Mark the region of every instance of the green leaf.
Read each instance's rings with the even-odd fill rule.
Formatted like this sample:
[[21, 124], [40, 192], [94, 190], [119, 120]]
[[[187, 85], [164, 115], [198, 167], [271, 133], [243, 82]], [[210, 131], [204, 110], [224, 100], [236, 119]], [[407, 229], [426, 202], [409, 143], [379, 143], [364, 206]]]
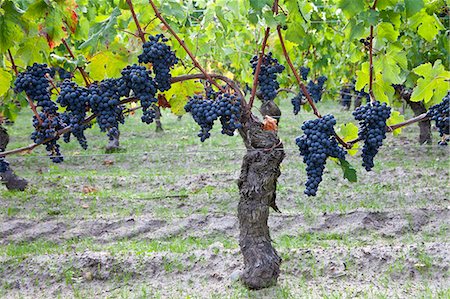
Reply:
[[406, 78], [402, 74], [402, 70], [407, 72], [407, 57], [405, 53], [402, 48], [391, 45], [385, 55], [378, 55], [375, 65], [375, 69], [381, 69], [382, 75], [384, 80], [392, 84], [402, 84]]
[[109, 51], [105, 51], [100, 53], [96, 55], [91, 59], [90, 63], [87, 68], [87, 72], [88, 71], [91, 78], [99, 81], [109, 77], [116, 77], [120, 75], [120, 71], [127, 65], [127, 62], [122, 60], [120, 56], [113, 53]]
[[445, 29], [444, 27], [436, 16], [431, 16], [425, 12], [424, 8], [420, 13], [415, 14], [411, 19], [411, 28], [418, 28], [418, 34], [426, 40], [426, 41], [431, 42], [439, 32], [439, 30]]
[[1, 4], [0, 11], [0, 53], [4, 53], [10, 48], [14, 46], [18, 41], [20, 41], [26, 28], [27, 24], [22, 18], [23, 12], [15, 6], [14, 2], [6, 1]]
[[369, 64], [368, 62], [364, 62], [361, 66], [360, 70], [356, 71], [357, 80], [355, 86], [356, 90], [362, 90], [365, 86], [369, 84], [370, 77], [369, 70]]
[[[357, 139], [358, 137], [358, 127], [353, 123], [348, 123], [344, 124], [341, 124], [341, 125], [337, 127], [336, 133], [346, 142]], [[357, 153], [359, 146], [358, 142], [357, 143], [353, 145], [352, 149], [348, 150], [348, 153], [353, 156]]]
[[339, 159], [338, 165], [342, 168], [344, 178], [351, 182], [357, 182], [357, 173], [355, 169], [347, 160], [343, 159]]
[[[387, 126], [391, 126], [405, 121], [405, 119], [404, 115], [401, 115], [399, 111], [393, 111], [390, 116], [390, 117], [386, 122]], [[399, 128], [393, 131], [394, 136], [396, 136], [400, 134], [402, 130], [402, 128]]]
[[0, 96], [3, 96], [10, 88], [11, 83], [12, 79], [12, 75], [7, 71], [3, 69], [0, 69]]
[[392, 24], [384, 22], [382, 23], [380, 23], [377, 27], [377, 37], [380, 39], [386, 38], [389, 41], [393, 42], [397, 41], [397, 39], [400, 33], [398, 32], [400, 31], [395, 30]]
[[418, 12], [424, 7], [424, 3], [423, 0], [404, 0], [405, 2], [405, 7], [407, 19], [408, 18], [412, 16]]
[[340, 8], [343, 10], [345, 16], [350, 19], [351, 18], [365, 9], [365, 1], [361, 0], [340, 0], [338, 6]]
[[447, 81], [450, 80], [450, 72], [445, 70], [444, 66], [442, 64], [441, 60], [436, 60], [433, 66], [429, 62], [424, 64], [420, 65], [412, 70], [416, 74], [422, 77], [417, 80], [417, 85], [414, 89], [411, 97], [411, 101], [416, 102], [422, 101], [422, 100], [426, 103], [430, 102], [435, 103], [439, 103], [446, 94], [450, 87], [450, 83]]
[[105, 20], [95, 24], [90, 28], [89, 35], [90, 35], [89, 39], [82, 43], [79, 47], [80, 49], [91, 48], [90, 52], [94, 53], [100, 43], [105, 44], [109, 43], [114, 37], [116, 33], [115, 25], [117, 24], [117, 17], [121, 14], [120, 10], [117, 6], [111, 13], [111, 15]]

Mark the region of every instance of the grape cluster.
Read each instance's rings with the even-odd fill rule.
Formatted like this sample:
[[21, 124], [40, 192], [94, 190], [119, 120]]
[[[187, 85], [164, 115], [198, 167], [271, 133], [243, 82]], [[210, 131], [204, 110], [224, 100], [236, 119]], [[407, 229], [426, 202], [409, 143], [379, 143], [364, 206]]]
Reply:
[[365, 99], [367, 104], [369, 101], [370, 103], [370, 95], [367, 93], [363, 90], [363, 89], [359, 91], [355, 91], [356, 93], [356, 99], [359, 100], [361, 99], [361, 103], [363, 98], [364, 99]]
[[2, 157], [0, 157], [0, 173], [3, 173], [9, 170], [10, 170], [9, 163]]
[[149, 42], [143, 43], [143, 53], [138, 56], [139, 63], [151, 63], [155, 74], [155, 81], [156, 81], [158, 90], [162, 91], [166, 91], [170, 89], [171, 85], [170, 81], [171, 77], [170, 70], [174, 65], [178, 63], [178, 59], [175, 54], [171, 49], [171, 47], [165, 44], [169, 40], [161, 34], [157, 34], [159, 35], [149, 37]]
[[120, 98], [121, 94], [120, 89], [121, 86], [119, 80], [107, 79], [96, 84], [92, 84], [89, 88], [88, 97], [89, 104], [93, 113], [97, 114], [97, 121], [102, 132], [108, 131], [109, 140], [113, 140], [115, 136], [118, 136], [118, 123], [124, 123], [123, 108], [120, 104]]
[[198, 135], [203, 143], [210, 135], [210, 131], [213, 127], [214, 121], [220, 118], [222, 126], [222, 133], [231, 136], [233, 135], [235, 130], [241, 128], [240, 118], [241, 114], [241, 100], [234, 95], [226, 94], [220, 94], [216, 100], [209, 100], [200, 95], [194, 95], [185, 106], [185, 111], [191, 113], [196, 123], [200, 125], [201, 129]]
[[57, 108], [56, 104], [51, 100], [50, 96], [50, 82], [46, 75], [50, 75], [50, 70], [46, 64], [39, 64], [35, 63], [31, 66], [27, 67], [26, 71], [19, 73], [15, 81], [15, 92], [19, 93], [20, 92], [24, 91], [31, 100], [36, 103], [37, 106], [42, 108], [44, 112], [52, 114], [56, 114]]
[[149, 72], [144, 66], [133, 65], [129, 66], [122, 70], [122, 77], [124, 81], [127, 88], [133, 90], [134, 94], [140, 101], [143, 111], [142, 121], [148, 124], [152, 123], [156, 116], [156, 112], [152, 106], [152, 104], [158, 102], [154, 95], [157, 93], [156, 84], [154, 80], [150, 77]]
[[341, 105], [345, 107], [347, 109], [349, 109], [351, 105], [352, 95], [352, 90], [351, 86], [347, 85], [345, 85], [341, 87], [340, 91], [341, 101]]
[[319, 76], [317, 80], [317, 84], [313, 82], [315, 81], [310, 80], [308, 83], [308, 86], [307, 86], [309, 94], [310, 94], [314, 102], [316, 103], [320, 101], [322, 97], [323, 92], [323, 88], [324, 84], [327, 80], [327, 77], [325, 76]]
[[218, 92], [214, 91], [211, 85], [205, 87], [206, 98], [213, 100], [217, 98], [220, 93], [221, 92]]
[[334, 116], [328, 114], [321, 118], [307, 121], [305, 121], [301, 128], [305, 134], [296, 138], [296, 143], [300, 151], [300, 155], [303, 156], [303, 162], [307, 165], [306, 169], [308, 178], [305, 184], [306, 188], [304, 193], [309, 196], [315, 196], [321, 181], [327, 158], [328, 157], [332, 157], [340, 159], [344, 159], [346, 154], [345, 150], [339, 146], [334, 136], [334, 131], [333, 127], [336, 123]]
[[360, 127], [359, 136], [364, 142], [362, 153], [363, 162], [362, 164], [368, 172], [374, 167], [373, 159], [381, 146], [386, 136], [386, 121], [390, 116], [391, 112], [391, 108], [384, 103], [380, 104], [380, 102], [374, 102], [358, 108], [352, 113], [355, 119], [359, 121]]
[[64, 68], [58, 67], [57, 69], [60, 80], [63, 81], [67, 79], [70, 80], [73, 78], [73, 74], [72, 73], [65, 70]]
[[[258, 84], [263, 100], [267, 101], [272, 100], [276, 97], [277, 93], [277, 89], [279, 88], [279, 84], [276, 79], [277, 73], [281, 73], [285, 68], [284, 66], [279, 64], [277, 59], [272, 57], [272, 53], [270, 51], [268, 54], [263, 56], [261, 66], [260, 72], [258, 78]], [[253, 74], [255, 74], [256, 69], [258, 61], [258, 56], [254, 56], [250, 62], [252, 66], [253, 70]]]
[[302, 67], [304, 66], [300, 67], [300, 73], [302, 77], [303, 80], [307, 80], [307, 77], [310, 71], [310, 68], [308, 67]]
[[64, 141], [69, 143], [71, 133], [75, 136], [83, 149], [88, 149], [87, 141], [84, 132], [90, 125], [83, 124], [86, 114], [86, 112], [89, 107], [89, 90], [85, 88], [79, 87], [76, 83], [66, 80], [60, 84], [60, 93], [56, 101], [63, 107], [66, 107], [66, 111], [61, 116], [64, 123], [71, 126], [71, 132], [64, 134]]
[[291, 99], [291, 102], [293, 106], [293, 111], [294, 115], [297, 115], [299, 113], [301, 106], [301, 101], [302, 103], [303, 94], [301, 90], [296, 96]]
[[[427, 114], [431, 119], [435, 121], [436, 127], [438, 128], [441, 138], [445, 135], [450, 135], [450, 105], [449, 101], [450, 97], [450, 92], [448, 92], [446, 96], [443, 98], [442, 102], [429, 108]], [[446, 141], [442, 141], [438, 144], [442, 145], [446, 145]]]
[[[43, 142], [46, 147], [46, 149], [49, 154], [51, 160], [55, 163], [59, 163], [63, 162], [63, 157], [60, 151], [60, 147], [57, 141], [59, 137], [54, 138], [57, 134], [57, 131], [63, 129], [65, 125], [62, 120], [58, 115], [49, 116], [49, 114], [43, 113], [39, 113], [39, 116], [42, 121], [41, 125], [36, 116], [33, 116], [33, 124], [35, 131], [31, 134], [31, 138], [34, 142], [39, 144]], [[51, 140], [44, 143], [46, 139], [51, 139]]]

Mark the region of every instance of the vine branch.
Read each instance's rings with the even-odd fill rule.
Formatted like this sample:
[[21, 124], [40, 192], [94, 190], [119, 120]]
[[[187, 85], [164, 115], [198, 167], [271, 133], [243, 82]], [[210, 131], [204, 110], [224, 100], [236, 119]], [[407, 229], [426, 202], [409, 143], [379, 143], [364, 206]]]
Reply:
[[[37, 111], [36, 105], [34, 103], [28, 95], [26, 95], [26, 97], [30, 107], [31, 108], [39, 123], [40, 124], [42, 124], [42, 120]], [[18, 69], [11, 52], [9, 48], [8, 50], [7, 50], [12, 67], [13, 70], [16, 76], [20, 75], [19, 74]]]
[[[188, 49], [185, 43], [177, 34], [171, 27], [160, 13], [158, 9], [152, 0], [148, 0], [153, 9], [155, 13], [155, 15], [165, 26], [187, 53], [196, 67], [197, 67], [207, 80], [217, 87], [221, 92], [225, 93], [225, 90], [216, 82], [212, 79], [206, 71], [199, 63], [192, 52]], [[131, 0], [127, 0], [127, 3], [131, 4]]]
[[[81, 74], [85, 82], [86, 86], [89, 86], [90, 84], [87, 73], [85, 71], [82, 67], [78, 66], [77, 67], [77, 68]], [[69, 53], [70, 56], [75, 60], [76, 58], [74, 54], [68, 44], [64, 38], [63, 37], [62, 42]]]
[[[375, 97], [373, 91], [373, 68], [374, 70], [373, 61], [373, 45], [374, 27], [372, 24], [370, 27], [369, 46], [369, 94], [371, 98], [371, 100], [372, 104], [375, 100]], [[375, 10], [377, 2], [377, 0], [375, 0], [373, 5], [370, 9]]]
[[252, 88], [251, 95], [248, 106], [248, 111], [250, 111], [253, 105], [257, 87], [258, 83], [258, 80], [260, 71], [265, 49], [270, 31], [270, 27], [266, 27], [265, 33], [262, 44], [257, 63], [257, 65], [255, 70], [253, 83]]
[[133, 5], [131, 0], [126, 0], [127, 4], [129, 7], [134, 21], [138, 31], [138, 35], [140, 39], [141, 39], [144, 44], [145, 42], [145, 37], [144, 33], [142, 29], [135, 13]]
[[307, 99], [310, 105], [313, 110], [313, 113], [319, 118], [321, 117], [320, 113], [315, 105], [313, 100], [310, 95], [306, 87], [303, 83], [288, 54], [286, 48], [283, 37], [281, 31], [281, 27], [279, 26], [278, 25], [277, 30], [278, 34], [283, 53], [287, 62], [295, 77], [303, 93]]

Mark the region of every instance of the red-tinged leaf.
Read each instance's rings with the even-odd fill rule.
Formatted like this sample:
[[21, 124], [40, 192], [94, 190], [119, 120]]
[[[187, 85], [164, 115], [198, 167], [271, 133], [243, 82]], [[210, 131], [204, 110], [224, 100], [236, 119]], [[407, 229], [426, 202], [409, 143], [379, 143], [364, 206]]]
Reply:
[[158, 106], [162, 108], [171, 108], [171, 106], [169, 102], [167, 100], [164, 94], [158, 94]]

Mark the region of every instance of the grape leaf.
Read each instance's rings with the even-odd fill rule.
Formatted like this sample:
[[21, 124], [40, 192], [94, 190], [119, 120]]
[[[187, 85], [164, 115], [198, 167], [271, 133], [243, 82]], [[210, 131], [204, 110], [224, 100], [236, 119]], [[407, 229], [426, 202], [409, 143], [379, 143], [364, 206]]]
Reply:
[[445, 29], [444, 27], [436, 16], [432, 16], [428, 15], [424, 9], [421, 12], [414, 15], [411, 19], [411, 28], [418, 28], [418, 34], [426, 40], [426, 41], [431, 42], [434, 38], [439, 32], [439, 30]]
[[431, 101], [430, 105], [431, 104], [439, 103], [446, 94], [450, 88], [450, 84], [447, 82], [450, 78], [450, 72], [445, 70], [444, 66], [442, 64], [441, 60], [436, 60], [433, 66], [429, 62], [421, 65], [413, 69], [413, 72], [422, 77], [417, 80], [417, 85], [414, 89], [411, 97], [411, 101], [416, 102], [423, 101], [427, 103]]
[[351, 18], [360, 12], [364, 10], [365, 6], [365, 1], [361, 0], [341, 0], [338, 5], [343, 11], [345, 16], [350, 19]]
[[12, 78], [12, 76], [10, 73], [3, 69], [0, 69], [0, 96], [2, 96], [9, 90]]
[[423, 0], [404, 0], [405, 2], [405, 7], [407, 19], [408, 18], [412, 16], [418, 12], [423, 8], [424, 4]]
[[[399, 111], [392, 111], [391, 115], [390, 116], [388, 120], [387, 118], [386, 124], [387, 126], [391, 126], [402, 122], [406, 120], [405, 119], [404, 115], [401, 115]], [[402, 130], [402, 128], [399, 128], [393, 131], [393, 135], [396, 136], [400, 134]]]
[[[347, 124], [342, 124], [337, 127], [336, 133], [346, 142], [357, 139], [358, 137], [358, 127], [353, 123], [345, 123]], [[352, 149], [348, 150], [347, 150], [349, 154], [353, 156], [357, 153], [359, 146], [358, 142], [357, 143], [353, 145]]]
[[342, 169], [344, 178], [351, 182], [357, 182], [357, 173], [355, 169], [347, 160], [343, 159], [339, 159], [337, 163]]

